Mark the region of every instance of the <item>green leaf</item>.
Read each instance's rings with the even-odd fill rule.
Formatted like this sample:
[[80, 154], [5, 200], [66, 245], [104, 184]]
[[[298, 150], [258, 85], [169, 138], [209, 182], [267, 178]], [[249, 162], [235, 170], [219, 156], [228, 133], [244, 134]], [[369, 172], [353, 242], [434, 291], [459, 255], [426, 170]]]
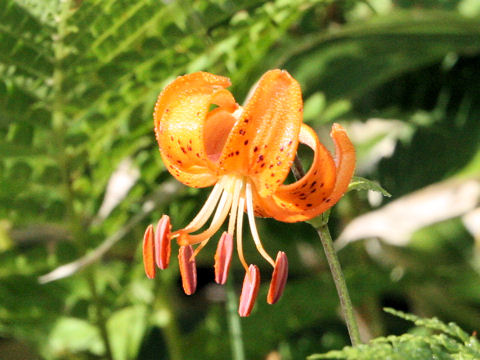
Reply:
[[104, 353], [104, 348], [100, 336], [98, 327], [97, 327], [85, 320], [71, 317], [61, 317], [56, 323], [49, 335], [45, 351], [56, 357], [60, 356], [64, 357], [67, 354], [73, 354], [81, 352], [88, 352], [99, 356]]
[[144, 335], [146, 330], [147, 321], [146, 320], [147, 310], [145, 306], [137, 305], [125, 308], [114, 313], [109, 319], [107, 323], [107, 328], [110, 338], [114, 360], [123, 360], [136, 359]]
[[381, 193], [382, 195], [386, 197], [390, 197], [392, 196], [388, 191], [384, 189], [378, 184], [377, 183], [367, 179], [360, 177], [354, 176], [351, 181], [349, 185], [348, 191], [357, 190], [357, 191], [364, 190], [369, 190]]
[[317, 89], [325, 94], [328, 101], [358, 97], [382, 83], [401, 74], [438, 61], [451, 52], [472, 54], [480, 52], [480, 20], [465, 18], [453, 12], [441, 11], [415, 10], [396, 11], [390, 15], [375, 17], [368, 21], [347, 24], [339, 29], [293, 40], [288, 52], [284, 48], [278, 63], [288, 61], [288, 66], [294, 69], [295, 78], [310, 89]]

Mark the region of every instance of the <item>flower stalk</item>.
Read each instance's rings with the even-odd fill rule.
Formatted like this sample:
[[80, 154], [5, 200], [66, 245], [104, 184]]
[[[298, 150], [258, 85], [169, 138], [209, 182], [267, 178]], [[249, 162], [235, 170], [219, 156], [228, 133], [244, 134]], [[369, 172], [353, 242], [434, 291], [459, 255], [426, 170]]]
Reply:
[[328, 219], [328, 213], [326, 216], [327, 220], [320, 225], [317, 226], [313, 225], [318, 234], [322, 244], [332, 275], [340, 301], [343, 314], [347, 327], [352, 346], [355, 346], [361, 343], [359, 329], [351, 300], [346, 283], [333, 243], [327, 223]]
[[[308, 222], [314, 227], [318, 234], [322, 244], [332, 275], [337, 291], [339, 297], [343, 315], [346, 323], [350, 339], [353, 346], [360, 344], [361, 342], [358, 324], [356, 320], [353, 307], [340, 263], [335, 250], [328, 226], [328, 222], [330, 213], [330, 209]], [[297, 181], [306, 175], [298, 155], [296, 155], [293, 163], [291, 169], [294, 176]]]

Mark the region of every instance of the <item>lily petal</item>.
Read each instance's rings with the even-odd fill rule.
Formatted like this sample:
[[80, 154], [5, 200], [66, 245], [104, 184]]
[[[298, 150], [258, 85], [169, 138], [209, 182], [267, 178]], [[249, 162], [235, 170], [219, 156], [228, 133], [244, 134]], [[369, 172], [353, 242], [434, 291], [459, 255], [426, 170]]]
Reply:
[[198, 72], [177, 78], [163, 90], [158, 99], [155, 107], [154, 116], [155, 133], [163, 160], [167, 168], [173, 176], [186, 185], [193, 187], [205, 187], [213, 185], [217, 180], [216, 172], [211, 169], [215, 168], [208, 156], [208, 149], [205, 145], [205, 138], [209, 137], [205, 132], [205, 124], [208, 118], [209, 110], [212, 104], [218, 105], [219, 109], [227, 113], [231, 113], [238, 107], [231, 93], [224, 89], [230, 85], [229, 79], [224, 77], [202, 72]]
[[313, 149], [315, 153], [311, 168], [303, 178], [292, 184], [280, 186], [272, 196], [265, 198], [257, 195], [255, 200], [261, 212], [278, 220], [286, 222], [295, 222], [309, 220], [329, 209], [340, 199], [347, 189], [355, 167], [355, 150], [343, 127], [338, 124], [333, 125], [330, 135], [335, 143], [336, 153], [335, 160], [320, 142], [314, 131], [308, 126], [303, 123], [300, 135], [300, 141]]
[[273, 194], [277, 188], [285, 179], [295, 156], [302, 119], [303, 106], [300, 85], [286, 71], [272, 70], [263, 75], [259, 81], [242, 114], [231, 131], [225, 145], [219, 161], [219, 166], [226, 172], [236, 172], [251, 178], [261, 196], [265, 197]]

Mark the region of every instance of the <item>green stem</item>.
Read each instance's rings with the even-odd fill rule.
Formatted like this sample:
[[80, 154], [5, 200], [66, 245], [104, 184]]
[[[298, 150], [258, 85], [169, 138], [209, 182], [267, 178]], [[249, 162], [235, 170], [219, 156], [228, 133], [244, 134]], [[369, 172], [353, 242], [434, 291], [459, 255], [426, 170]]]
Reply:
[[337, 291], [339, 297], [342, 310], [345, 320], [352, 345], [355, 346], [361, 343], [360, 335], [358, 325], [355, 316], [353, 307], [342, 270], [340, 265], [326, 221], [322, 221], [320, 225], [312, 224], [315, 228], [320, 238], [332, 275]]
[[237, 310], [238, 306], [237, 297], [234, 289], [232, 276], [230, 275], [229, 281], [227, 281], [226, 290], [227, 300], [226, 304], [227, 310], [227, 319], [233, 360], [245, 360], [244, 344], [243, 341], [241, 324], [239, 314], [238, 316]]
[[102, 300], [99, 295], [96, 287], [94, 273], [93, 274], [94, 269], [89, 269], [86, 273], [87, 280], [92, 297], [95, 305], [96, 319], [96, 323], [101, 335], [102, 341], [103, 339], [106, 354], [105, 355], [107, 360], [113, 360], [112, 348], [111, 345], [106, 324], [106, 319], [104, 315], [104, 311]]
[[174, 309], [174, 302], [171, 297], [172, 292], [170, 289], [173, 283], [173, 279], [165, 277], [161, 287], [158, 280], [155, 285], [156, 300], [156, 311], [159, 311], [166, 315], [166, 321], [161, 326], [168, 352], [168, 358], [171, 360], [183, 360], [182, 348], [179, 339], [181, 338]]

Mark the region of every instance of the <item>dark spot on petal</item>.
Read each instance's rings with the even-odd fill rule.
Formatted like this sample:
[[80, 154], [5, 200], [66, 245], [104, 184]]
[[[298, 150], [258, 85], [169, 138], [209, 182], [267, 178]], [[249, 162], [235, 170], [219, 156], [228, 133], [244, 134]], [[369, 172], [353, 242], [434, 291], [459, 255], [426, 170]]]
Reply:
[[314, 181], [310, 186], [310, 188], [313, 188], [316, 184], [318, 182]]
[[311, 190], [310, 193], [312, 193], [316, 192], [316, 189], [315, 188]]
[[235, 151], [235, 155], [239, 155], [239, 151], [237, 151], [239, 150]]
[[181, 147], [181, 151], [186, 154], [186, 151], [184, 147]]
[[250, 140], [245, 140], [244, 143], [244, 145], [247, 145], [249, 141]]
[[284, 147], [282, 146], [280, 149], [281, 153], [282, 152], [284, 151]]
[[264, 156], [263, 155], [259, 155], [257, 162], [259, 162], [264, 160]]
[[259, 151], [258, 150], [258, 148], [256, 145], [253, 150], [255, 152]]
[[327, 203], [331, 201], [331, 199], [328, 199], [324, 202], [328, 202]]
[[324, 187], [324, 183], [322, 182], [320, 185], [321, 188]]
[[265, 165], [265, 163], [262, 163], [260, 167], [263, 168]]
[[308, 207], [312, 207], [312, 204], [311, 203], [307, 203], [306, 206]]

